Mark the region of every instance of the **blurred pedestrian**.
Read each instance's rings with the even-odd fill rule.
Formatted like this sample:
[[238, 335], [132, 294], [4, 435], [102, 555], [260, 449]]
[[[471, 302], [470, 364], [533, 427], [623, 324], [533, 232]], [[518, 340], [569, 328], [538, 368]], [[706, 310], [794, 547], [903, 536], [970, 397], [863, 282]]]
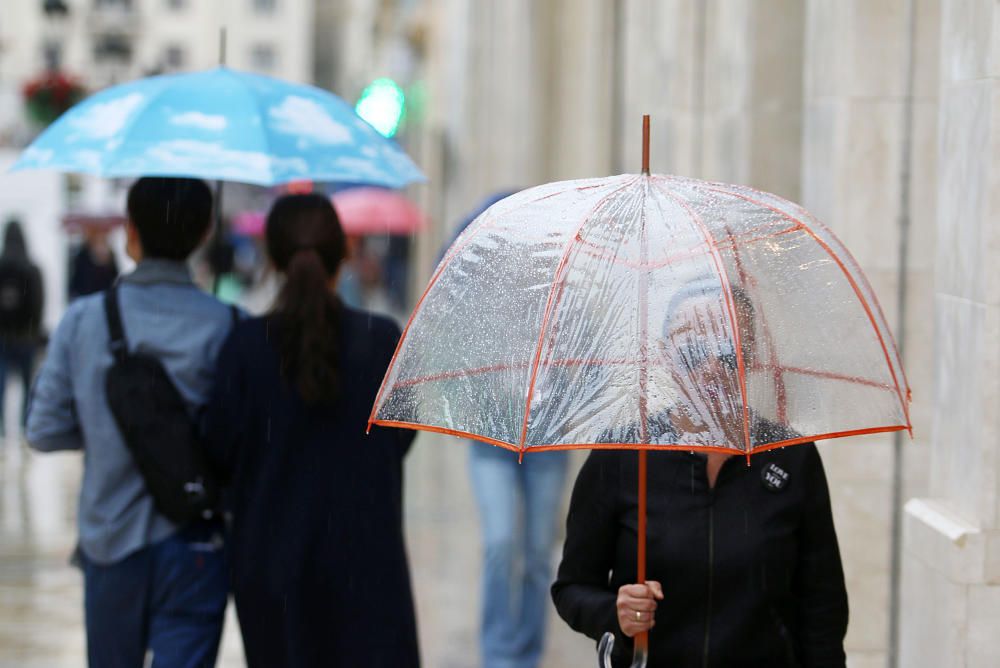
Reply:
[[[539, 665], [543, 654], [557, 520], [568, 464], [568, 453], [554, 451], [534, 454], [524, 463], [519, 463], [517, 453], [473, 440], [469, 453], [469, 472], [480, 518], [483, 560], [481, 578], [481, 598], [479, 644], [482, 668], [534, 668]], [[492, 205], [517, 191], [505, 190], [489, 196], [455, 228], [452, 243], [480, 215]]]
[[84, 242], [76, 252], [72, 260], [68, 290], [69, 299], [73, 300], [79, 297], [103, 291], [110, 287], [118, 277], [119, 271], [116, 259], [108, 242], [108, 229], [93, 225], [83, 227]]
[[[657, 443], [715, 445], [708, 454], [679, 451], [648, 452], [647, 581], [637, 585], [637, 457], [634, 451], [594, 450], [583, 465], [573, 489], [564, 552], [552, 594], [558, 613], [572, 628], [597, 640], [606, 632], [615, 636], [612, 666], [630, 666], [633, 636], [649, 631], [649, 666], [845, 666], [844, 640], [848, 619], [848, 601], [826, 479], [819, 454], [813, 442], [764, 452], [747, 461], [720, 448], [722, 443], [735, 454], [744, 437], [740, 391], [733, 387], [738, 362], [721, 317], [719, 280], [693, 281], [677, 293], [668, 307], [661, 345], [661, 360], [674, 374], [678, 391], [673, 404], [650, 415], [647, 428]], [[743, 291], [733, 290], [744, 364], [751, 367], [756, 353], [752, 304]], [[796, 437], [786, 427], [762, 418], [750, 409], [750, 430], [755, 442], [775, 442]], [[601, 443], [634, 443], [640, 425], [632, 424], [626, 433], [606, 433]]]
[[227, 483], [227, 506], [231, 513], [232, 585], [249, 667], [318, 666], [409, 668], [419, 665], [415, 618], [403, 533], [402, 500], [403, 459], [411, 444], [412, 431], [376, 427], [366, 436], [366, 421], [401, 332], [387, 319], [345, 307], [336, 295], [336, 283], [345, 253], [345, 237], [329, 198], [314, 194], [284, 196], [273, 205], [266, 222], [267, 251], [275, 268], [286, 280], [270, 313], [240, 323], [224, 345], [216, 371], [216, 385], [206, 416], [207, 443], [214, 464]]
[[[35, 386], [28, 418], [28, 436], [31, 446], [40, 451], [80, 449], [86, 453], [78, 513], [79, 542], [77, 556], [84, 573], [84, 601], [89, 666], [141, 668], [152, 651], [152, 666], [206, 668], [215, 664], [227, 600], [227, 589], [221, 521], [200, 519], [179, 527], [159, 513], [110, 410], [104, 384], [113, 360], [104, 294], [94, 294], [73, 301], [55, 332]], [[210, 231], [212, 196], [205, 182], [183, 178], [143, 178], [134, 183], [128, 192], [127, 251], [138, 267], [123, 277], [116, 288], [122, 325], [130, 351], [158, 359], [192, 415], [200, 411], [208, 397], [215, 360], [234, 319], [230, 308], [196, 288], [186, 262]]]
[[0, 254], [0, 434], [4, 434], [5, 393], [9, 372], [15, 372], [22, 382], [22, 404], [19, 412], [22, 429], [26, 421], [29, 392], [39, 345], [42, 343], [42, 314], [44, 303], [44, 289], [40, 269], [30, 260], [21, 224], [16, 220], [10, 220], [5, 227], [3, 248]]
[[483, 668], [534, 668], [539, 665], [543, 653], [548, 603], [548, 591], [551, 583], [557, 519], [567, 468], [567, 453], [555, 451], [535, 453], [523, 464], [518, 462], [518, 454], [496, 446], [474, 442], [469, 452], [469, 470], [480, 518], [483, 553], [481, 584], [480, 647]]

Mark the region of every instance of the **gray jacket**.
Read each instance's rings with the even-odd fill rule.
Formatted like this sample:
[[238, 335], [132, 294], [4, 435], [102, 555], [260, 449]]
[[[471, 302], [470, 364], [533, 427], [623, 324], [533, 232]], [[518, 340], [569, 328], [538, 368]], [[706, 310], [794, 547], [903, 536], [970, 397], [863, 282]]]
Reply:
[[[171, 535], [178, 528], [157, 512], [108, 407], [104, 387], [106, 372], [112, 361], [102, 292], [73, 301], [52, 337], [45, 360], [35, 382], [29, 407], [27, 437], [33, 449], [44, 451], [83, 449], [84, 471], [78, 511], [79, 546], [88, 559], [103, 564], [118, 562], [132, 553]], [[230, 308], [196, 287], [185, 264], [159, 260], [145, 260], [130, 274], [122, 277], [119, 297], [123, 326], [130, 350], [151, 354], [159, 358], [195, 416], [208, 399], [217, 354], [233, 323]]]

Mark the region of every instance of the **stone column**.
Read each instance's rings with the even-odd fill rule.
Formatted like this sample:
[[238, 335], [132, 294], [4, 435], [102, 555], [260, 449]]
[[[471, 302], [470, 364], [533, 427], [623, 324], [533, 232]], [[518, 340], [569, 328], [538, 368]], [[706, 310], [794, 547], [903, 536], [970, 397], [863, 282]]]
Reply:
[[[803, 204], [832, 228], [854, 255], [869, 278], [897, 340], [905, 333], [905, 364], [914, 398], [911, 410], [915, 440], [906, 439], [902, 447], [908, 495], [921, 490], [925, 474], [932, 380], [929, 367], [932, 314], [934, 177], [937, 2], [928, 0], [812, 0], [806, 6], [804, 77], [804, 118], [801, 195]], [[851, 607], [847, 646], [852, 666], [885, 666], [889, 654], [892, 523], [893, 436], [882, 435], [833, 441], [821, 447], [830, 482]], [[901, 258], [900, 220], [910, 219], [907, 259], [906, 324], [900, 326], [898, 294]]]
[[632, 0], [624, 4], [625, 48], [623, 63], [625, 87], [621, 121], [622, 157], [626, 172], [639, 170], [639, 120], [644, 112], [652, 115], [652, 170], [751, 185], [797, 200], [798, 196], [801, 149], [803, 6], [799, 0], [669, 0]]
[[1000, 666], [1000, 429], [1000, 266], [997, 262], [1000, 239], [1000, 23], [1000, 7], [993, 1], [941, 0], [940, 103], [938, 137], [940, 152], [937, 185], [937, 270], [933, 301], [935, 326], [933, 432], [929, 458], [930, 482], [927, 496], [910, 500], [906, 507], [904, 570], [900, 666], [919, 668], [958, 666], [971, 667]]

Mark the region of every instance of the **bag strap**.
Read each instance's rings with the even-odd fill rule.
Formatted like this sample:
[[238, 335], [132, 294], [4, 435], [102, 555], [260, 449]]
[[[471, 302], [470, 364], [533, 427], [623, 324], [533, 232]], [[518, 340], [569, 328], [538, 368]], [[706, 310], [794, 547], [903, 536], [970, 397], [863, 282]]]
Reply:
[[231, 327], [234, 328], [239, 323], [240, 317], [240, 311], [238, 307], [234, 304], [230, 304], [231, 320]]
[[110, 337], [109, 346], [112, 355], [117, 358], [121, 358], [127, 355], [127, 343], [121, 320], [118, 298], [118, 285], [116, 284], [106, 290], [104, 298], [104, 303], [107, 322]]

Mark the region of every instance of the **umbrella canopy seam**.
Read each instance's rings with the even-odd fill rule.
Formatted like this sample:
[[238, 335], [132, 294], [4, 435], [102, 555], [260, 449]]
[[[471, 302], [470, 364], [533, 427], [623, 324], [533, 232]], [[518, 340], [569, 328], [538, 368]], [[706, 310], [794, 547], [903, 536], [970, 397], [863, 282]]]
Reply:
[[752, 449], [750, 431], [750, 422], [746, 383], [746, 371], [743, 357], [742, 344], [735, 308], [735, 300], [731, 285], [713, 236], [701, 217], [681, 198], [661, 185], [659, 185], [660, 191], [673, 200], [688, 213], [692, 221], [704, 236], [712, 251], [711, 254], [715, 268], [722, 284], [722, 292], [726, 301], [727, 313], [732, 331], [744, 420], [743, 426], [745, 445], [745, 450], [748, 454]]
[[561, 285], [571, 250], [580, 238], [580, 234], [595, 212], [612, 197], [636, 182], [642, 176], [637, 176], [616, 188], [598, 201], [576, 229], [567, 243], [554, 275], [540, 329], [526, 399], [520, 441], [522, 450], [526, 441], [530, 407], [540, 359], [544, 344], [544, 338], [549, 319], [557, 305], [553, 300], [562, 292]]
[[[904, 399], [894, 367], [880, 329], [868, 302], [862, 293], [854, 277], [830, 246], [807, 226], [803, 226], [805, 230], [838, 266], [851, 286], [870, 322], [881, 347], [891, 376], [896, 386], [896, 391], [908, 426], [907, 430], [912, 430], [911, 422], [907, 403]], [[788, 214], [766, 203], [735, 192], [728, 192], [715, 188], [707, 188], [713, 191], [732, 195], [757, 205], [762, 206], [795, 223], [795, 219]]]

